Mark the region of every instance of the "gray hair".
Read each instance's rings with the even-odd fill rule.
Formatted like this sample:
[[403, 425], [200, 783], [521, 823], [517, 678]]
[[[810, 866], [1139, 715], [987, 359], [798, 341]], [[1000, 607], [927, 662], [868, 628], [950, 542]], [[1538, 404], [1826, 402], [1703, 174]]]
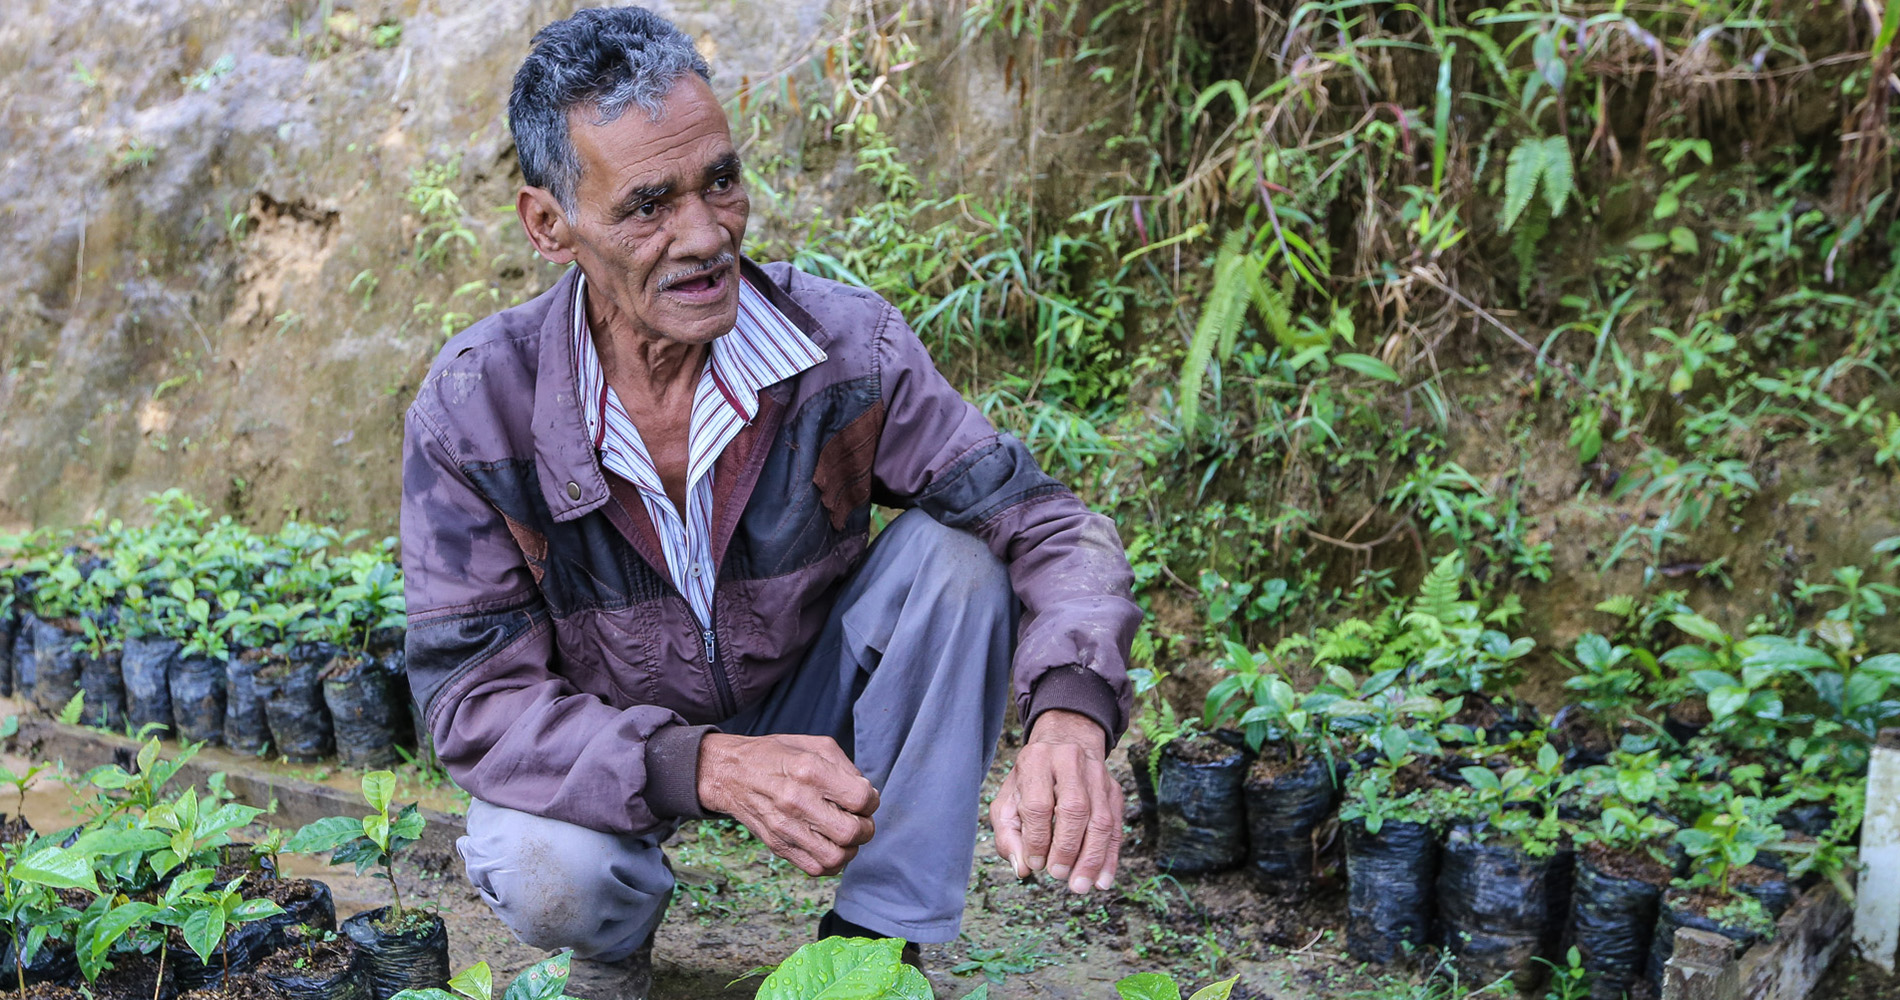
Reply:
[[635, 104], [657, 120], [665, 97], [688, 72], [710, 81], [710, 68], [689, 38], [670, 22], [646, 9], [632, 6], [581, 10], [564, 20], [547, 25], [533, 37], [532, 50], [515, 75], [509, 106], [510, 125], [525, 183], [551, 191], [564, 210], [572, 213], [581, 168], [568, 131], [568, 114], [577, 107], [591, 106], [600, 125], [613, 121]]

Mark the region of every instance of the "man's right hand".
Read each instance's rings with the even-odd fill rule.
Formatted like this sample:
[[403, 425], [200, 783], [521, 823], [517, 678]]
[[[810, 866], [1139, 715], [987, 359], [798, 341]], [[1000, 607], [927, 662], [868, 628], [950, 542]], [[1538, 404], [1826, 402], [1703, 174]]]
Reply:
[[772, 851], [812, 876], [837, 874], [873, 836], [878, 793], [830, 737], [802, 735], [746, 737], [709, 732], [701, 742], [697, 777], [699, 798], [703, 809], [732, 816], [759, 837]]

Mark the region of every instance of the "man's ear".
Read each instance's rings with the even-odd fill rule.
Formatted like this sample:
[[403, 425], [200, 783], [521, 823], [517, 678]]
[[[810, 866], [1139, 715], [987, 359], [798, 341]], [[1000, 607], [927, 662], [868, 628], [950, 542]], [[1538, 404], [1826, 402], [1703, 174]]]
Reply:
[[529, 239], [540, 256], [557, 264], [566, 264], [575, 260], [575, 254], [571, 246], [571, 228], [561, 207], [552, 193], [542, 187], [522, 186], [517, 193], [517, 212]]

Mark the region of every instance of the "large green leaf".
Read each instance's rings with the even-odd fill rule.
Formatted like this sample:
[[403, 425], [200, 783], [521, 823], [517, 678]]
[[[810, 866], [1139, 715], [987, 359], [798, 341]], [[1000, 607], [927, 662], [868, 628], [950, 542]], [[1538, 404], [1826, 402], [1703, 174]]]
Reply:
[[1180, 1000], [1180, 988], [1171, 976], [1161, 973], [1148, 972], [1134, 974], [1118, 980], [1114, 985], [1120, 1000]]
[[1396, 371], [1383, 361], [1368, 355], [1356, 353], [1345, 353], [1334, 357], [1333, 361], [1340, 366], [1369, 377], [1397, 384], [1403, 381]]
[[[569, 973], [568, 954], [562, 953], [536, 964], [517, 976], [504, 995], [503, 1000], [553, 1000], [562, 996]], [[459, 991], [472, 998], [479, 999], [476, 995], [457, 987]]]
[[332, 850], [351, 840], [363, 835], [363, 827], [360, 819], [349, 817], [327, 817], [313, 822], [303, 827], [285, 843], [283, 850], [292, 853], [312, 854]]
[[386, 812], [393, 798], [395, 787], [395, 775], [386, 769], [367, 773], [362, 778], [362, 789], [365, 799], [372, 808], [380, 812]]
[[84, 889], [95, 894], [99, 892], [90, 862], [83, 856], [58, 847], [47, 847], [17, 862], [10, 871], [11, 877], [19, 881], [55, 888]]
[[120, 828], [116, 829], [93, 830], [85, 833], [68, 849], [71, 853], [85, 857], [109, 856], [134, 851], [151, 851], [168, 845], [169, 837], [161, 831], [148, 829]]
[[[449, 988], [472, 1000], [492, 1000], [492, 971], [486, 961], [481, 961], [459, 973], [449, 980]], [[544, 965], [557, 959], [561, 960], [562, 966], [559, 972], [563, 986], [566, 978], [568, 954], [563, 952], [525, 971], [518, 980], [534, 975]]]
[[1237, 975], [1226, 980], [1212, 983], [1195, 992], [1188, 1000], [1228, 1000], [1240, 976]]
[[902, 939], [866, 939], [833, 937], [801, 947], [764, 980], [757, 994], [757, 1000], [881, 1000], [898, 984], [901, 970], [906, 968], [901, 959]]
[[205, 964], [211, 964], [211, 957], [224, 937], [226, 922], [223, 910], [215, 906], [207, 906], [192, 911], [185, 918], [180, 931], [186, 943]]

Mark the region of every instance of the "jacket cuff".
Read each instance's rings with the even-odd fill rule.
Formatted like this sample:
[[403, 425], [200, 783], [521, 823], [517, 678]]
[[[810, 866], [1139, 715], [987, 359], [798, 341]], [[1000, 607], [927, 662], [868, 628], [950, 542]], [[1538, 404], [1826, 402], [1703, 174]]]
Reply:
[[699, 819], [710, 815], [701, 807], [697, 790], [697, 772], [701, 742], [706, 733], [719, 731], [713, 726], [691, 726], [682, 724], [663, 727], [653, 732], [646, 740], [645, 749], [646, 783], [644, 797], [648, 809], [658, 818]]
[[1049, 669], [1037, 682], [1031, 693], [1025, 726], [1025, 737], [1032, 733], [1036, 721], [1045, 711], [1059, 709], [1080, 713], [1096, 722], [1105, 733], [1106, 749], [1111, 751], [1121, 736], [1119, 699], [1107, 679], [1083, 667], [1071, 665]]

